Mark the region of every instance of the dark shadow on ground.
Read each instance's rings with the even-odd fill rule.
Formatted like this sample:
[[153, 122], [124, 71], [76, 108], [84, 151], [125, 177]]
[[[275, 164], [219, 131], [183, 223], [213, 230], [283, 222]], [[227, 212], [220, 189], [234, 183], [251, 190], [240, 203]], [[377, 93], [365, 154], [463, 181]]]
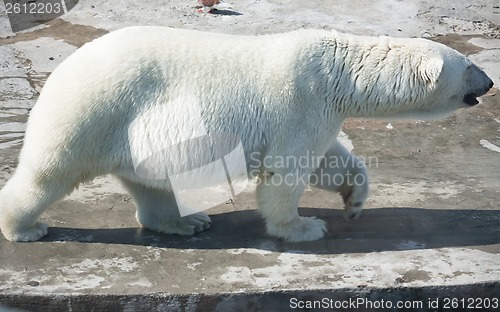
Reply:
[[161, 248], [201, 249], [253, 248], [284, 252], [296, 252], [318, 254], [361, 253], [451, 247], [487, 245], [500, 243], [500, 211], [492, 210], [467, 210], [404, 208], [389, 208], [367, 209], [357, 221], [346, 221], [342, 216], [342, 210], [308, 208], [303, 208], [298, 210], [302, 216], [317, 216], [328, 222], [328, 232], [325, 238], [314, 242], [296, 243], [288, 243], [266, 236], [264, 222], [256, 211], [236, 211], [212, 215], [212, 229], [192, 237], [161, 234], [138, 227], [97, 229], [54, 227], [49, 228], [49, 235], [42, 239], [43, 242], [73, 242], [153, 246]]
[[237, 16], [244, 15], [241, 13], [236, 11], [230, 10], [213, 9], [209, 12], [212, 14], [221, 15], [233, 16]]

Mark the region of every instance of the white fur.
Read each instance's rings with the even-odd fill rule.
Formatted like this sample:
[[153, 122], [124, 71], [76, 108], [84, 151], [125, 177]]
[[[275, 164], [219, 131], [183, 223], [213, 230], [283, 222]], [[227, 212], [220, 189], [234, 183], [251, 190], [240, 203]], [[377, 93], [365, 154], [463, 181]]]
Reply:
[[[428, 117], [445, 115], [465, 105], [462, 100], [464, 94], [488, 88], [488, 78], [464, 56], [443, 45], [420, 39], [398, 39], [386, 37], [362, 37], [318, 30], [306, 30], [274, 35], [247, 37], [154, 27], [130, 27], [109, 34], [85, 45], [66, 60], [52, 73], [31, 113], [17, 170], [0, 193], [0, 228], [6, 238], [13, 241], [34, 241], [47, 234], [47, 227], [36, 221], [49, 205], [74, 189], [80, 183], [108, 173], [114, 174], [122, 181], [136, 201], [138, 221], [145, 227], [161, 232], [190, 235], [208, 228], [211, 220], [203, 214], [180, 218], [168, 181], [141, 178], [134, 172], [133, 155], [145, 152], [139, 143], [130, 149], [129, 140], [161, 146], [169, 146], [164, 137], [156, 134], [168, 129], [172, 140], [190, 136], [182, 125], [190, 112], [200, 112], [207, 133], [233, 133], [241, 138], [250, 171], [262, 181], [257, 188], [258, 204], [270, 234], [292, 242], [320, 239], [327, 228], [322, 220], [298, 217], [297, 205], [305, 185], [301, 183], [274, 185], [268, 182], [277, 176], [342, 175], [352, 172], [366, 177], [365, 183], [336, 185], [324, 182], [317, 186], [341, 193], [345, 201], [346, 216], [353, 219], [359, 215], [368, 193], [367, 169], [335, 140], [344, 120], [349, 117]], [[282, 167], [263, 161], [283, 156], [308, 157], [313, 154], [349, 158], [352, 164], [341, 168], [329, 168], [322, 164]], [[147, 111], [160, 113], [162, 122], [145, 124], [143, 131], [128, 133], [129, 125], [140, 116], [147, 116]], [[167, 105], [186, 99], [182, 118]]]

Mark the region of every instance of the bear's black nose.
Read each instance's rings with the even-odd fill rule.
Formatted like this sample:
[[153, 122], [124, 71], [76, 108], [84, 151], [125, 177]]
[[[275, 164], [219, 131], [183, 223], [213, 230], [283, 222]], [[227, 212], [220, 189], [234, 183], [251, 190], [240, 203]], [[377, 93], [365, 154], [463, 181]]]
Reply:
[[490, 78], [489, 89], [491, 89], [492, 88], [494, 84], [492, 80]]

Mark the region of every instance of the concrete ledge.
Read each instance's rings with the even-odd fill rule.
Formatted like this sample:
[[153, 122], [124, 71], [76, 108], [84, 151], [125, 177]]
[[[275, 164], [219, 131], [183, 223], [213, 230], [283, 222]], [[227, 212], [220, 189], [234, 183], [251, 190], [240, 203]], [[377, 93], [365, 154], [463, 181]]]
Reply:
[[[318, 311], [330, 309], [337, 311], [378, 311], [382, 310], [405, 311], [444, 311], [471, 310], [498, 311], [500, 292], [500, 282], [464, 285], [410, 288], [406, 287], [385, 289], [371, 288], [341, 289], [325, 289], [310, 291], [281, 291], [245, 293], [201, 294], [189, 294], [183, 295], [163, 293], [130, 295], [0, 295], [0, 309], [14, 308], [29, 311], [126, 311], [275, 311]], [[404, 305], [401, 309], [398, 305]]]

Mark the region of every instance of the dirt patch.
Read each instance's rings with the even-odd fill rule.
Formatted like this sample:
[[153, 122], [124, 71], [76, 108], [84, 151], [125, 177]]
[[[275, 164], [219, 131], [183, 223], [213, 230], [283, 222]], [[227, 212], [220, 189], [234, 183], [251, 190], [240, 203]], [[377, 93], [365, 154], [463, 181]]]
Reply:
[[428, 38], [431, 40], [441, 43], [450, 47], [460, 52], [465, 55], [475, 54], [484, 50], [484, 49], [473, 44], [469, 42], [470, 39], [475, 38], [488, 38], [483, 35], [462, 35], [451, 33], [444, 35]]
[[74, 24], [65, 21], [61, 19], [56, 19], [46, 23], [47, 27], [24, 33], [19, 33], [14, 36], [10, 36], [6, 38], [0, 38], [0, 45], [12, 44], [21, 41], [28, 41], [43, 37], [50, 37], [61, 40], [76, 47], [80, 47], [84, 44], [109, 32], [103, 29], [97, 28], [90, 26]]

